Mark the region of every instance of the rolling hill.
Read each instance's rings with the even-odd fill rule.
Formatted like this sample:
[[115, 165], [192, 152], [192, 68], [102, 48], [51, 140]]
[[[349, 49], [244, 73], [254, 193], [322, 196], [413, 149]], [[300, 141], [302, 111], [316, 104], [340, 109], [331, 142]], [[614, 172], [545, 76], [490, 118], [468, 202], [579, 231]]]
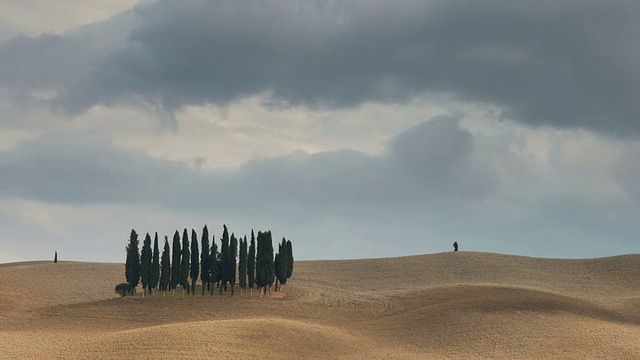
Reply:
[[65, 262], [32, 262], [0, 265], [0, 359], [46, 358], [73, 358], [110, 359], [115, 357], [151, 359], [163, 358], [180, 359], [204, 358], [351, 359], [636, 359], [640, 358], [640, 255], [575, 260], [534, 258], [487, 253], [451, 252], [396, 258], [330, 261], [299, 261], [284, 292], [261, 299], [246, 291], [235, 295], [183, 297], [181, 293], [120, 299], [113, 291], [113, 286], [123, 280], [124, 266], [120, 264]]

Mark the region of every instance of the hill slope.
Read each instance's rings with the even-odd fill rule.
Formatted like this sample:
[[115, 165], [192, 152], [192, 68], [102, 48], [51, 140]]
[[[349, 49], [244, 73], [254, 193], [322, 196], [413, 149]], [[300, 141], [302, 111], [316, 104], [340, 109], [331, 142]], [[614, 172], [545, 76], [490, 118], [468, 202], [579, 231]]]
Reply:
[[580, 260], [544, 259], [485, 253], [454, 252], [398, 258], [336, 261], [297, 262], [293, 277], [283, 294], [263, 299], [247, 294], [183, 297], [180, 291], [175, 295], [118, 299], [113, 292], [113, 286], [123, 280], [123, 264], [59, 263], [31, 263], [0, 266], [0, 320], [4, 324], [0, 332], [1, 358], [74, 358], [111, 358], [130, 348], [135, 358], [327, 358], [363, 359], [376, 358], [481, 359], [537, 359], [541, 358], [584, 359], [640, 359], [640, 255]]
[[56, 264], [49, 262], [26, 262], [0, 265], [0, 311], [6, 312], [66, 304], [93, 301], [115, 297], [113, 289], [116, 283], [123, 281], [124, 265], [120, 264], [69, 262], [60, 262]]

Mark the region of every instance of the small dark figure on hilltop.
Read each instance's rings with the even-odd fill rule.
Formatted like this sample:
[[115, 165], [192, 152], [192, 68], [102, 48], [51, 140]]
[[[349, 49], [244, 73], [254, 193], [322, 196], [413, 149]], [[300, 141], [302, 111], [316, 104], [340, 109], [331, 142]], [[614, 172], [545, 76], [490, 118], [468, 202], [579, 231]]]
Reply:
[[455, 252], [459, 251], [458, 250], [458, 245], [457, 241], [453, 243], [454, 251]]
[[54, 263], [57, 263], [58, 262], [57, 255], [57, 251], [55, 251], [54, 259]]

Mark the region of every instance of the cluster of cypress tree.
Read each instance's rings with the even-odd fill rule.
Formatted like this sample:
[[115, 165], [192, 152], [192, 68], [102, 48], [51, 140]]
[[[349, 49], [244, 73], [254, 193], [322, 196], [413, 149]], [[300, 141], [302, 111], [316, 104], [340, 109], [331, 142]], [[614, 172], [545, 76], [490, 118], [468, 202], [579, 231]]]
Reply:
[[168, 290], [172, 290], [174, 297], [177, 286], [182, 287], [182, 293], [195, 295], [196, 284], [199, 276], [202, 287], [202, 296], [206, 291], [212, 295], [216, 286], [221, 294], [227, 291], [230, 284], [230, 293], [234, 296], [234, 289], [238, 276], [241, 292], [248, 287], [252, 291], [255, 285], [259, 288], [261, 297], [276, 282], [276, 292], [286, 283], [293, 273], [293, 252], [291, 242], [283, 238], [278, 247], [278, 253], [274, 258], [271, 231], [258, 232], [257, 241], [252, 229], [250, 244], [246, 236], [238, 238], [224, 226], [219, 249], [213, 236], [210, 243], [208, 228], [204, 225], [199, 251], [196, 231], [192, 229], [190, 243], [187, 228], [182, 232], [182, 239], [177, 229], [174, 233], [171, 252], [167, 235], [164, 239], [164, 246], [161, 257], [159, 252], [158, 235], [156, 231], [152, 249], [150, 234], [146, 234], [141, 252], [139, 252], [138, 233], [131, 229], [129, 243], [126, 248], [125, 274], [130, 294], [135, 294], [137, 285], [142, 282], [143, 296], [147, 293], [152, 294], [157, 288], [165, 294]]

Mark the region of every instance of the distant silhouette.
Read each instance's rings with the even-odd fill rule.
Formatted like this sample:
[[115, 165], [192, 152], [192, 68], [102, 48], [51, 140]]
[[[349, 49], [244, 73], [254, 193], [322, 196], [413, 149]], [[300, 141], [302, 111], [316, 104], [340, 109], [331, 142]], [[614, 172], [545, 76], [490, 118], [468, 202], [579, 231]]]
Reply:
[[458, 250], [458, 245], [457, 241], [453, 243], [454, 251], [457, 252]]
[[58, 260], [57, 257], [58, 259], [57, 255], [57, 251], [55, 251], [54, 259], [54, 263], [57, 263]]

